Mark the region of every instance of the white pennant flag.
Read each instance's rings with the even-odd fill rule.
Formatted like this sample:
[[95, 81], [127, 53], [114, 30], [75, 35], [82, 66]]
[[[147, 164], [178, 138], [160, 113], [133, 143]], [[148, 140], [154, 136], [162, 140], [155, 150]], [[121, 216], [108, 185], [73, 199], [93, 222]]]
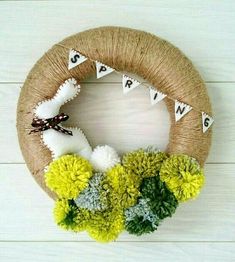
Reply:
[[151, 105], [155, 105], [156, 104], [162, 100], [166, 97], [166, 95], [159, 91], [151, 87], [149, 89], [150, 93]]
[[70, 49], [69, 56], [68, 68], [69, 70], [82, 63], [87, 60], [87, 58], [75, 50], [74, 49]]
[[122, 83], [123, 87], [123, 93], [125, 94], [132, 90], [141, 84], [140, 82], [126, 75], [123, 75]]
[[191, 111], [192, 107], [184, 103], [180, 102], [176, 100], [175, 101], [175, 119], [176, 123], [178, 121], [190, 111]]
[[214, 121], [212, 117], [208, 115], [204, 112], [202, 112], [202, 121], [203, 133], [205, 133], [210, 127]]
[[96, 62], [96, 69], [97, 79], [98, 79], [114, 71], [114, 69], [104, 64], [97, 61]]

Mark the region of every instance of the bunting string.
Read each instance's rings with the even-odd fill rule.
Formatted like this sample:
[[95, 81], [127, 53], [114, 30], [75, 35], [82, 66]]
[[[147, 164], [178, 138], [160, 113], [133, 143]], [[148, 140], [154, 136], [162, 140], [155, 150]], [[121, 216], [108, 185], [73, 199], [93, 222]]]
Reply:
[[126, 94], [140, 85], [145, 87], [149, 89], [151, 105], [154, 105], [161, 101], [166, 97], [174, 102], [175, 106], [174, 108], [175, 112], [175, 121], [177, 122], [192, 110], [200, 113], [202, 121], [202, 132], [204, 133], [210, 128], [214, 121], [213, 117], [202, 111], [174, 98], [167, 94], [163, 93], [157, 89], [143, 82], [137, 80], [101, 62], [86, 56], [79, 51], [61, 44], [55, 44], [69, 50], [68, 61], [68, 69], [70, 70], [75, 67], [81, 64], [87, 60], [94, 62], [96, 66], [96, 75], [97, 79], [101, 78], [113, 72], [117, 73], [118, 75], [122, 76], [122, 81], [123, 93]]

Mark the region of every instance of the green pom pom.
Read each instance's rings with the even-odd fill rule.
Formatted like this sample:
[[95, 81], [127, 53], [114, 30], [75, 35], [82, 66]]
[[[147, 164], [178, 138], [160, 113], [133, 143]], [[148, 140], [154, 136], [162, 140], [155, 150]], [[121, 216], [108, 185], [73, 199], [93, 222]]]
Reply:
[[142, 197], [149, 200], [148, 203], [150, 207], [154, 214], [156, 214], [159, 219], [161, 220], [172, 215], [175, 211], [178, 205], [178, 202], [173, 193], [169, 191], [165, 184], [165, 183], [160, 180], [159, 176], [155, 176], [157, 177], [152, 177], [144, 179], [141, 185], [141, 189]]
[[186, 155], [171, 155], [163, 164], [160, 171], [160, 179], [165, 182], [169, 190], [174, 193], [175, 197], [180, 201], [186, 201], [192, 198], [195, 198], [199, 193], [204, 183], [205, 177], [204, 179], [203, 171], [200, 166], [196, 160]]
[[155, 176], [158, 171], [160, 170], [162, 163], [167, 157], [166, 153], [158, 151], [150, 150], [152, 149], [146, 150], [141, 149], [128, 153], [123, 156], [122, 162], [123, 166], [131, 172], [141, 177], [142, 178]]
[[133, 220], [126, 222], [125, 227], [127, 231], [131, 234], [135, 235], [140, 236], [143, 234], [145, 234], [153, 232], [156, 230], [157, 225], [155, 222], [154, 224], [151, 222], [147, 220], [144, 220], [144, 217], [140, 216], [135, 216], [133, 219]]
[[60, 199], [56, 201], [54, 210], [54, 214], [55, 222], [61, 227], [66, 230], [81, 231], [85, 230], [86, 227], [90, 217], [90, 215], [88, 211], [84, 209], [80, 209], [78, 208], [73, 200], [61, 199]]
[[138, 204], [132, 207], [128, 208], [125, 212], [125, 227], [128, 232], [132, 234], [139, 235], [152, 232], [156, 230], [161, 220], [172, 215], [175, 211], [178, 205], [178, 202], [175, 197], [174, 194], [169, 191], [164, 183], [160, 180], [159, 176], [156, 176], [143, 179], [140, 189], [141, 193], [141, 196], [138, 201]]
[[45, 180], [48, 187], [57, 194], [60, 198], [64, 198], [71, 199], [76, 198], [82, 190], [83, 190], [87, 187], [89, 179], [92, 175], [92, 167], [88, 160], [76, 155], [65, 155], [55, 160], [49, 165], [48, 171], [45, 174]]
[[102, 186], [104, 191], [109, 192], [107, 197], [109, 202], [112, 207], [119, 208], [127, 208], [137, 203], [137, 198], [138, 198], [140, 194], [139, 189], [140, 181], [139, 177], [134, 174], [129, 172], [122, 166], [118, 164], [114, 167], [108, 170], [104, 179], [103, 184]]

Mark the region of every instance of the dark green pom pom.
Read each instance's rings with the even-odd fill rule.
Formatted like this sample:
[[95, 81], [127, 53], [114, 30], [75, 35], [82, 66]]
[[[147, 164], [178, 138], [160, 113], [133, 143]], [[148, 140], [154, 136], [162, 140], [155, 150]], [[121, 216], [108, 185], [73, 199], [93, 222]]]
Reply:
[[125, 214], [125, 225], [126, 229], [130, 234], [141, 235], [145, 233], [149, 233], [155, 231], [161, 220], [172, 215], [175, 211], [178, 205], [178, 202], [173, 193], [168, 190], [164, 182], [161, 181], [158, 175], [156, 176], [143, 179], [140, 189], [142, 196], [138, 199], [138, 203], [136, 205], [126, 209]]
[[127, 231], [131, 234], [133, 234], [139, 236], [143, 234], [150, 233], [156, 230], [158, 224], [154, 224], [146, 219], [145, 221], [143, 216], [135, 216], [131, 221], [127, 221], [125, 225]]
[[125, 227], [128, 232], [132, 234], [139, 235], [143, 234], [144, 233], [149, 233], [154, 231], [157, 227], [159, 223], [159, 219], [157, 215], [153, 213], [151, 209], [149, 204], [149, 200], [141, 198], [138, 200], [138, 204], [127, 209], [126, 208], [125, 215]]
[[165, 184], [165, 183], [160, 180], [159, 176], [154, 176], [156, 177], [152, 177], [144, 179], [141, 185], [141, 189], [142, 197], [145, 199], [149, 199], [149, 203], [150, 207], [154, 214], [155, 214], [160, 218], [158, 219], [163, 219], [172, 215], [175, 211], [178, 205], [178, 202], [173, 193], [168, 190]]

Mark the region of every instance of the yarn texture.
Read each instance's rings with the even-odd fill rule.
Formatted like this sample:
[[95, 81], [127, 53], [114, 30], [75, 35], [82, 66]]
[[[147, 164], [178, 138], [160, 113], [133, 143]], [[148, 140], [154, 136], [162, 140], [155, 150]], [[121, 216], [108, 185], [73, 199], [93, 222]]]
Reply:
[[155, 176], [157, 171], [159, 171], [162, 163], [167, 157], [166, 153], [149, 149], [147, 150], [141, 149], [128, 153], [123, 157], [122, 162], [123, 166], [131, 172], [141, 177], [141, 178]]
[[93, 174], [92, 171], [93, 169], [90, 163], [85, 159], [79, 156], [73, 155], [65, 155], [54, 161], [50, 164], [48, 170], [45, 174], [45, 180], [48, 187], [53, 191], [60, 197], [71, 199], [76, 198], [81, 191], [87, 187], [89, 179]]
[[161, 180], [165, 182], [167, 186], [174, 194], [176, 198], [180, 201], [185, 201], [196, 197], [199, 193], [201, 189], [204, 184], [204, 180], [205, 180], [203, 172], [198, 163], [192, 158], [188, 156], [184, 155], [173, 155], [163, 163], [160, 173]]
[[104, 182], [104, 186], [107, 191], [107, 188], [110, 193], [109, 194], [110, 199], [111, 197], [111, 202], [114, 207], [127, 208], [135, 204], [140, 193], [138, 189], [139, 186], [141, 181], [138, 176], [134, 174], [127, 171], [124, 167], [120, 165], [116, 165], [115, 167], [109, 170], [106, 174], [106, 178]]
[[178, 205], [178, 202], [173, 193], [168, 190], [164, 182], [161, 181], [157, 172], [155, 177], [144, 178], [142, 182], [140, 190], [141, 196], [138, 201], [136, 205], [129, 208], [125, 211], [126, 221], [125, 227], [128, 232], [132, 234], [139, 235], [152, 232], [157, 229], [158, 226], [163, 219], [167, 217], [171, 217], [175, 211]]
[[102, 182], [104, 179], [104, 174], [100, 173], [96, 173], [91, 179], [87, 188], [81, 192], [75, 200], [75, 202], [78, 207], [85, 208], [89, 210], [104, 210], [107, 206], [106, 200], [107, 194], [105, 190], [103, 190], [102, 186]]

